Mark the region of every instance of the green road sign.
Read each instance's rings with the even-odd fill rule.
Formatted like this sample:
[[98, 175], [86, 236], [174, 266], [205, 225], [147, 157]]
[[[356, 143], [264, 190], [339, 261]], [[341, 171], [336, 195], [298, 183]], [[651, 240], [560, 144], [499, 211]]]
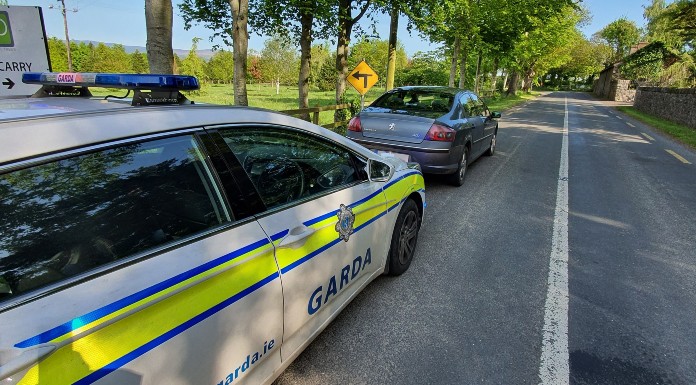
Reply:
[[4, 11], [0, 11], [0, 47], [14, 47], [14, 42], [10, 25], [10, 22], [8, 13]]

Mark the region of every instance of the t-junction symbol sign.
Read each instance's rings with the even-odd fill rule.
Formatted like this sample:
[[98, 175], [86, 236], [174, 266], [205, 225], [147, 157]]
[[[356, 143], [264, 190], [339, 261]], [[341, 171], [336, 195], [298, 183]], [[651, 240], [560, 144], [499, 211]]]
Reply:
[[370, 88], [376, 84], [379, 78], [375, 71], [363, 60], [354, 68], [352, 72], [348, 75], [347, 80], [361, 95], [364, 95]]

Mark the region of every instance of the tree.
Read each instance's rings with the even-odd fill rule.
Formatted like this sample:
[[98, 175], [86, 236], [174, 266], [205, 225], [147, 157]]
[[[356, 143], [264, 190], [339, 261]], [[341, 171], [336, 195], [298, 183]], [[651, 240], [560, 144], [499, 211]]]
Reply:
[[681, 38], [682, 44], [691, 46], [693, 50], [696, 40], [696, 3], [692, 0], [678, 0], [667, 8], [661, 17], [665, 20], [667, 25], [671, 27]]
[[598, 32], [598, 36], [606, 41], [609, 45], [613, 47], [615, 53], [614, 60], [618, 61], [628, 54], [631, 46], [635, 45], [639, 41], [640, 35], [640, 31], [633, 21], [630, 21], [625, 18], [621, 18], [610, 23]]
[[394, 87], [394, 78], [396, 69], [397, 51], [397, 39], [398, 25], [400, 10], [399, 4], [394, 0], [390, 12], [390, 26], [387, 56], [387, 73], [385, 85], [385, 90], [388, 91]]
[[575, 27], [581, 16], [577, 10], [571, 7], [566, 7], [565, 11], [549, 19], [536, 21], [540, 25], [527, 34], [524, 40], [516, 46], [515, 53], [519, 67], [524, 75], [523, 83], [525, 91], [530, 91], [534, 77], [544, 75], [549, 69], [560, 66], [569, 60], [579, 34]]
[[202, 58], [198, 56], [197, 52], [198, 46], [198, 42], [202, 39], [198, 38], [192, 38], [192, 45], [187, 55], [181, 62], [179, 69], [179, 73], [186, 75], [194, 76], [201, 81], [207, 80], [205, 68], [206, 68], [206, 62]]
[[[359, 41], [350, 47], [351, 54], [348, 63], [348, 67], [353, 68], [363, 59], [373, 68], [378, 75], [380, 79], [387, 79], [389, 56], [389, 42], [386, 40], [373, 40], [363, 36]], [[402, 70], [407, 64], [407, 60], [405, 50], [403, 45], [398, 45], [394, 52], [395, 56], [400, 59], [394, 61], [394, 66], [395, 70]]]
[[448, 65], [445, 58], [444, 51], [419, 52], [415, 53], [411, 63], [402, 70], [397, 72], [395, 78], [395, 82], [400, 85], [446, 85], [448, 81]]
[[611, 47], [603, 43], [590, 41], [586, 39], [578, 31], [573, 41], [573, 48], [570, 52], [570, 59], [566, 61], [563, 65], [559, 66], [557, 72], [567, 78], [571, 77], [578, 78], [587, 78], [597, 74], [603, 69], [611, 57], [613, 52]]
[[170, 74], [174, 73], [174, 62], [172, 44], [172, 33], [173, 11], [171, 0], [145, 0], [145, 10], [147, 38], [146, 43], [147, 56], [151, 73], [158, 74]]
[[[336, 49], [336, 72], [337, 70], [335, 102], [339, 105], [343, 100], [343, 95], [346, 89], [346, 78], [348, 74], [348, 50], [353, 28], [358, 21], [364, 16], [370, 6], [370, 0], [338, 0], [338, 33]], [[337, 110], [334, 116], [336, 121], [342, 120], [344, 111]], [[359, 10], [358, 14], [354, 18], [352, 14], [353, 7]]]
[[250, 52], [248, 58], [249, 63], [248, 64], [248, 75], [250, 79], [256, 82], [262, 82], [263, 76], [261, 69], [260, 63], [260, 59], [259, 55], [253, 52]]
[[[309, 85], [311, 73], [312, 49], [312, 44], [315, 38], [327, 38], [335, 23], [333, 15], [334, 5], [332, 0], [258, 0], [253, 16], [253, 25], [260, 31], [272, 36], [277, 35], [286, 37], [292, 44], [297, 43], [300, 47], [300, 56], [297, 80], [298, 88], [298, 108], [307, 108], [309, 104]], [[306, 114], [303, 118], [308, 120], [310, 115]], [[296, 22], [287, 22], [292, 20]]]
[[147, 58], [145, 54], [136, 49], [133, 53], [130, 54], [131, 64], [131, 69], [133, 73], [144, 74], [149, 73], [149, 66]]
[[[321, 88], [318, 83], [322, 79], [320, 74], [322, 70], [323, 65], [328, 62], [331, 63], [335, 63], [335, 60], [332, 55], [328, 42], [324, 42], [323, 44], [316, 44], [311, 47], [310, 72], [310, 85]], [[334, 77], [332, 74], [329, 78], [329, 83], [334, 83]], [[334, 85], [330, 85], [328, 89], [332, 89]]]
[[[482, 30], [482, 37], [506, 64], [511, 74], [507, 95], [515, 94], [522, 79], [524, 89], [530, 89], [533, 77], [542, 75], [548, 69], [561, 64], [568, 54], [568, 41], [574, 26], [583, 18], [582, 10], [572, 0], [530, 0], [523, 3], [506, 0], [487, 0], [487, 7], [480, 7], [491, 13], [480, 17], [491, 26], [489, 34]], [[550, 26], [552, 25], [560, 30], [554, 31]]]
[[64, 41], [61, 40], [55, 37], [48, 38], [48, 44], [49, 56], [52, 70], [56, 72], [67, 72], [67, 52]]
[[290, 82], [296, 76], [292, 75], [297, 71], [290, 71], [296, 68], [297, 60], [296, 53], [290, 46], [288, 40], [276, 35], [266, 40], [260, 56], [260, 67], [264, 80], [272, 82], [276, 84], [276, 94], [279, 94], [279, 86], [281, 82], [286, 83]]
[[[231, 83], [233, 80], [234, 68], [233, 59], [233, 55], [230, 51], [222, 50], [217, 50], [207, 63], [206, 70], [207, 78], [215, 82]], [[252, 72], [252, 66], [248, 66], [250, 72]]]
[[99, 43], [94, 49], [92, 69], [95, 72], [118, 73], [126, 73], [130, 71], [131, 65], [130, 56], [126, 53], [123, 45], [119, 45], [117, 44], [111, 47], [106, 46], [104, 43]]
[[336, 56], [335, 52], [325, 56], [323, 63], [318, 63], [318, 69], [314, 75], [314, 81], [317, 87], [321, 91], [329, 91], [334, 90], [336, 83], [336, 70], [335, 66], [336, 60]]
[[87, 44], [83, 42], [77, 43], [71, 40], [71, 54], [73, 65], [74, 71], [79, 72], [92, 72], [94, 57], [93, 53], [94, 47], [91, 43]]
[[430, 41], [443, 43], [450, 48], [450, 55], [449, 86], [454, 87], [457, 74], [457, 67], [460, 66], [460, 77], [459, 86], [464, 87], [465, 76], [467, 67], [469, 49], [475, 46], [480, 39], [474, 21], [474, 17], [470, 0], [424, 0], [413, 4], [403, 11], [409, 16], [410, 24], [415, 25]]
[[672, 21], [663, 16], [667, 9], [666, 0], [652, 0], [652, 4], [644, 7], [643, 17], [647, 20], [646, 33], [646, 39], [650, 42], [660, 41], [664, 43], [669, 47], [674, 48], [680, 48], [682, 44], [681, 38], [678, 33], [673, 27]]
[[192, 23], [202, 23], [209, 29], [213, 30], [211, 40], [219, 36], [228, 45], [232, 45], [233, 51], [234, 75], [233, 85], [234, 91], [234, 104], [248, 106], [248, 98], [246, 85], [248, 46], [249, 35], [248, 31], [249, 13], [249, 0], [184, 0], [179, 4], [186, 30], [190, 29]]

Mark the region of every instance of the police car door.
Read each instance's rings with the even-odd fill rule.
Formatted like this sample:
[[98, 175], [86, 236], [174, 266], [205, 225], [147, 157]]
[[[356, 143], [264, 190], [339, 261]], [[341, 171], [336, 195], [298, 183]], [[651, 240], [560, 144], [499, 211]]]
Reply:
[[253, 217], [235, 218], [214, 180], [212, 169], [194, 135], [188, 134], [159, 139], [123, 141], [116, 147], [105, 146], [80, 153], [61, 154], [37, 164], [0, 170], [0, 218], [0, 360], [0, 377], [4, 384], [169, 384], [226, 384], [249, 380], [252, 384], [264, 381], [279, 367], [282, 332], [282, 290], [271, 243]]
[[238, 127], [219, 131], [257, 190], [268, 210], [258, 215], [258, 221], [274, 243], [283, 286], [284, 300], [284, 334], [281, 352], [284, 361], [306, 343], [372, 278], [382, 273], [388, 248], [384, 197], [380, 183], [369, 182], [364, 168], [365, 163], [349, 150], [335, 143], [307, 132], [282, 127]]

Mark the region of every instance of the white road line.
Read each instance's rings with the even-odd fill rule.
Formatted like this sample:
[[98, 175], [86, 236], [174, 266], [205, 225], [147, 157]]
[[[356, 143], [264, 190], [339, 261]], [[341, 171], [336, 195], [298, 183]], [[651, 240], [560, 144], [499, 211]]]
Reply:
[[631, 127], [635, 128], [636, 126], [629, 122], [626, 123], [626, 124]]
[[569, 304], [568, 281], [568, 172], [568, 109], [566, 97], [563, 133], [557, 191], [557, 198], [555, 211], [549, 270], [547, 295], [545, 304], [542, 348], [539, 371], [540, 385], [564, 385], [569, 384], [568, 315]]

